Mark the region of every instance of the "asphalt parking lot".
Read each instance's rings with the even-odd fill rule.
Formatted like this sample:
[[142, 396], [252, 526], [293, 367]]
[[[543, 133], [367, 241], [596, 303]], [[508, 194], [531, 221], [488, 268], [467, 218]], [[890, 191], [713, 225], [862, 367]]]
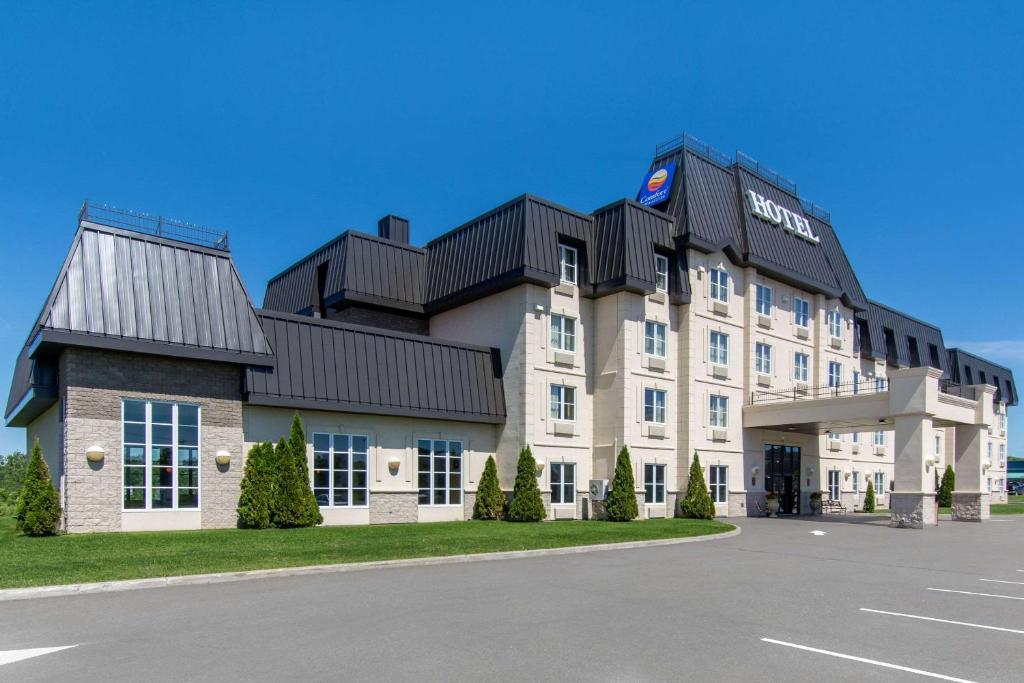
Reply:
[[[1024, 517], [999, 518], [982, 525], [946, 522], [926, 531], [889, 529], [883, 518], [852, 515], [841, 519], [741, 519], [742, 535], [721, 541], [621, 551], [272, 579], [0, 603], [0, 652], [0, 681], [253, 680], [396, 680], [789, 681], [940, 680], [977, 682], [1024, 680]], [[69, 646], [75, 647], [4, 664], [12, 650]]]

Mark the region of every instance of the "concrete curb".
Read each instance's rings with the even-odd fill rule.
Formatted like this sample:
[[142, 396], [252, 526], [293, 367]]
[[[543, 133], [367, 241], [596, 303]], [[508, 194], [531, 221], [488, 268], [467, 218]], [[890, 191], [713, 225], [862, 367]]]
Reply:
[[0, 590], [0, 602], [27, 599], [115, 592], [177, 586], [201, 585], [280, 577], [352, 572], [383, 568], [413, 567], [589, 553], [602, 551], [634, 549], [727, 539], [741, 534], [741, 528], [737, 526], [733, 530], [717, 534], [689, 537], [528, 550], [442, 556], [365, 562], [291, 567], [138, 579], [9, 589]]

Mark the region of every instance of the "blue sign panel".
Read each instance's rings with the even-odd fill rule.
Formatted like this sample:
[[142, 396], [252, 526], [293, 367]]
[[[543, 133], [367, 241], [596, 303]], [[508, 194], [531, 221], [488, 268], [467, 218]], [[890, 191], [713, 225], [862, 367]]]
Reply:
[[672, 185], [675, 167], [674, 161], [661, 168], [649, 172], [644, 178], [638, 199], [640, 203], [646, 206], [655, 206], [668, 200]]

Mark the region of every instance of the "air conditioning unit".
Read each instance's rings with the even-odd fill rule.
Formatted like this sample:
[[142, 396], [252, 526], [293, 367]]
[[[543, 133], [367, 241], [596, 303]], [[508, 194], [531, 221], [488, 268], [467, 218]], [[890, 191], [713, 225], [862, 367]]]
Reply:
[[589, 480], [589, 491], [591, 500], [600, 501], [604, 501], [607, 497], [609, 485], [609, 480], [605, 479]]

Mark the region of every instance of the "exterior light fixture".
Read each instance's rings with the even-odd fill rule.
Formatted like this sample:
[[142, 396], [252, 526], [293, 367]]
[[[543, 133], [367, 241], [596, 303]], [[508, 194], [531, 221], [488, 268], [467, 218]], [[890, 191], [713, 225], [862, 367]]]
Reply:
[[545, 461], [537, 459], [535, 463], [536, 471], [537, 476], [539, 476], [543, 473], [545, 465]]
[[809, 466], [806, 470], [807, 476], [811, 476], [814, 474], [814, 470], [813, 468]]
[[87, 460], [91, 462], [102, 462], [105, 456], [105, 451], [100, 445], [92, 445], [87, 449], [86, 454]]
[[400, 467], [401, 463], [401, 459], [398, 455], [393, 455], [388, 458], [387, 464], [389, 469], [392, 474], [396, 474]]
[[983, 471], [985, 471], [989, 470], [992, 466], [992, 462], [990, 461], [985, 461], [982, 465]]
[[934, 457], [930, 457], [925, 460], [925, 463], [926, 467], [931, 467], [935, 465], [936, 464], [936, 460]]
[[751, 468], [751, 471], [753, 475], [757, 475], [760, 471], [760, 467], [756, 465]]
[[217, 465], [224, 466], [229, 465], [231, 458], [230, 452], [226, 450], [218, 450], [215, 455], [215, 461]]

